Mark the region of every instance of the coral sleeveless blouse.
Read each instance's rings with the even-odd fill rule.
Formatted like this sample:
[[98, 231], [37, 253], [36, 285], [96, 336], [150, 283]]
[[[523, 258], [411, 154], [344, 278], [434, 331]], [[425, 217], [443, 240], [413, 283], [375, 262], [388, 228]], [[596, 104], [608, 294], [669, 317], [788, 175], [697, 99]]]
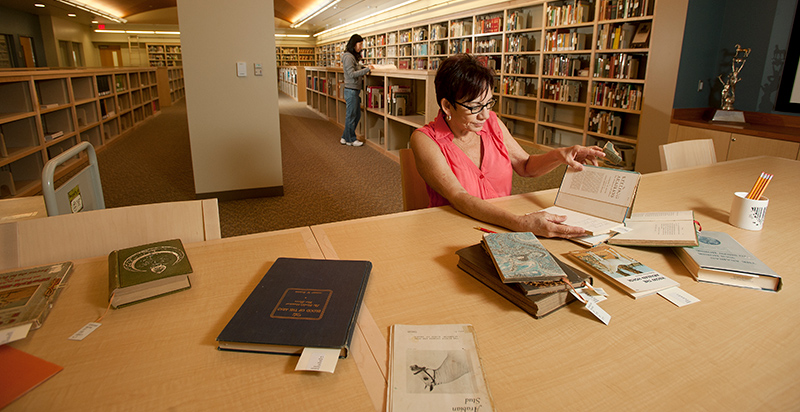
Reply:
[[[440, 110], [435, 120], [418, 129], [437, 143], [455, 176], [468, 193], [482, 199], [488, 199], [510, 195], [512, 187], [513, 170], [500, 126], [496, 114], [491, 112], [480, 133], [483, 149], [482, 165], [478, 168], [472, 161], [453, 141], [454, 136], [444, 119], [444, 113]], [[429, 207], [435, 207], [449, 204], [448, 200], [435, 191], [428, 185], [427, 190], [430, 199]]]

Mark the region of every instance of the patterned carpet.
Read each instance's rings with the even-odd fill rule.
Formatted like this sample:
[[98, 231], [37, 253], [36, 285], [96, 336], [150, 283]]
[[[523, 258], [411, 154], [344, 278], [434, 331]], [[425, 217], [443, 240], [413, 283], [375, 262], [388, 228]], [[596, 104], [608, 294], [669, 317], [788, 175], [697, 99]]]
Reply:
[[[221, 236], [228, 237], [398, 212], [402, 211], [399, 163], [366, 145], [359, 148], [339, 145], [341, 129], [284, 94], [280, 94], [279, 102], [284, 188], [284, 196], [219, 202]], [[97, 153], [106, 206], [115, 207], [173, 201], [193, 200], [195, 197], [185, 100], [170, 107], [162, 108], [162, 113]], [[536, 179], [522, 179], [515, 177], [513, 194], [559, 186], [563, 167], [543, 177]]]

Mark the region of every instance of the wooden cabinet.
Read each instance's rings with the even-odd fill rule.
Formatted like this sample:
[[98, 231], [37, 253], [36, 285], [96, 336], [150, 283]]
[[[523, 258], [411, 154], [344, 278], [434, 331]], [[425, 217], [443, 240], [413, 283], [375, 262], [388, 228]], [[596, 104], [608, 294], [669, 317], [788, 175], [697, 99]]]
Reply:
[[[161, 107], [155, 69], [128, 69], [21, 71], [0, 73], [0, 173], [0, 198], [35, 194], [41, 190], [41, 173], [45, 162], [81, 141], [89, 141], [97, 150], [159, 112]], [[79, 164], [81, 159], [76, 159], [57, 170], [56, 177], [61, 177]]]
[[670, 141], [678, 141], [698, 139], [710, 139], [714, 140], [714, 146], [718, 162], [765, 155], [800, 160], [800, 142], [781, 140], [719, 130], [673, 124], [671, 128]]
[[147, 43], [148, 60], [151, 67], [182, 67], [182, 53], [180, 44], [175, 44]]
[[[446, 57], [459, 53], [471, 53], [497, 73], [493, 92], [500, 103], [494, 109], [517, 140], [540, 146], [561, 147], [577, 144], [601, 146], [610, 141], [623, 150], [626, 169], [634, 169], [640, 126], [644, 122], [642, 109], [647, 76], [650, 35], [655, 15], [656, 0], [621, 0], [615, 1], [554, 0], [523, 3], [504, 8], [482, 8], [474, 15], [457, 14], [442, 16], [431, 22], [379, 33], [364, 34], [364, 63], [395, 64], [399, 69], [436, 70]], [[335, 42], [317, 47], [318, 65], [335, 66], [345, 43]]]

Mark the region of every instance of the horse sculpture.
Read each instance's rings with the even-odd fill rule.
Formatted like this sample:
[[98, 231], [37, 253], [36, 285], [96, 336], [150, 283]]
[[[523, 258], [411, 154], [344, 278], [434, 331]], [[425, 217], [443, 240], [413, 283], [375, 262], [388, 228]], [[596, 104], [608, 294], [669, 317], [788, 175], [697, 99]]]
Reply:
[[459, 351], [448, 351], [446, 356], [440, 366], [434, 369], [423, 366], [411, 365], [410, 368], [414, 375], [418, 376], [422, 381], [428, 391], [433, 391], [435, 386], [445, 384], [453, 381], [470, 372], [469, 364], [466, 352], [458, 350]]

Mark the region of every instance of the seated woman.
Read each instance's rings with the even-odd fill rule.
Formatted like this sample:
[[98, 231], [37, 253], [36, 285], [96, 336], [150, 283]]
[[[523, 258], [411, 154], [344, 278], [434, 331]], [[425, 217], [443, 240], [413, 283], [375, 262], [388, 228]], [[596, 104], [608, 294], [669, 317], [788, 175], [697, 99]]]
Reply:
[[512, 187], [512, 172], [524, 177], [537, 177], [549, 172], [562, 163], [579, 170], [583, 169], [582, 162], [597, 165], [597, 158], [605, 156], [601, 148], [578, 146], [555, 149], [540, 155], [529, 155], [519, 144], [491, 109], [495, 103], [492, 94], [494, 73], [468, 54], [452, 56], [441, 63], [435, 78], [436, 97], [441, 109], [435, 120], [414, 132], [411, 137], [411, 147], [415, 155], [417, 169], [427, 184], [431, 207], [450, 204], [457, 210], [476, 219], [515, 231], [530, 231], [538, 236], [571, 238], [585, 235], [585, 229], [562, 224], [566, 217], [539, 211], [524, 215], [516, 215], [485, 200], [510, 195]]

